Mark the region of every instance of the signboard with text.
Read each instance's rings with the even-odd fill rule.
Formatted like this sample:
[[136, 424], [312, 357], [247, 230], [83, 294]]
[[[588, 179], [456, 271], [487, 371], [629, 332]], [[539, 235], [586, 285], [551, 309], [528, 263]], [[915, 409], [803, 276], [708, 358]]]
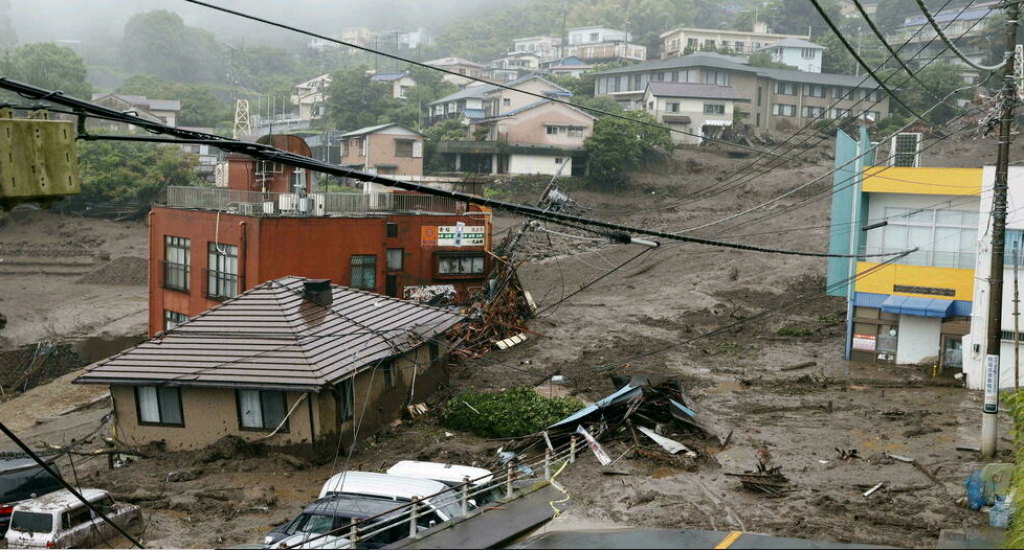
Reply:
[[421, 247], [448, 247], [481, 246], [485, 245], [485, 226], [473, 226], [457, 225], [455, 226], [422, 226], [421, 231]]

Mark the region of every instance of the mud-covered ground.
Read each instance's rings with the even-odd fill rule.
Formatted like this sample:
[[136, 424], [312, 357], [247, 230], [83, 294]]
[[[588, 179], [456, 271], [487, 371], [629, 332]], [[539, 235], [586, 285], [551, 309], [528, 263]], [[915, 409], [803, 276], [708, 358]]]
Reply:
[[[695, 462], [666, 461], [653, 445], [644, 445], [645, 455], [630, 452], [631, 441], [608, 442], [618, 475], [598, 475], [602, 467], [589, 455], [559, 477], [575, 504], [556, 527], [607, 525], [743, 530], [779, 535], [911, 547], [934, 547], [940, 529], [982, 525], [988, 518], [955, 505], [978, 456], [957, 446], [977, 446], [981, 414], [978, 394], [957, 387], [945, 372], [933, 379], [931, 368], [847, 363], [840, 358], [844, 331], [845, 301], [823, 297], [825, 259], [664, 242], [655, 250], [563, 236], [580, 231], [550, 225], [551, 232], [533, 231], [522, 241], [520, 278], [541, 309], [526, 343], [453, 367], [452, 391], [470, 387], [496, 389], [535, 383], [556, 373], [566, 377], [565, 389], [591, 401], [614, 391], [609, 374], [651, 373], [677, 375], [716, 439], [690, 441], [703, 455]], [[257, 542], [267, 529], [295, 515], [331, 473], [345, 467], [379, 471], [396, 460], [411, 458], [469, 463], [488, 461], [500, 444], [459, 433], [449, 435], [429, 416], [379, 435], [349, 457], [318, 465], [261, 450], [228, 445], [198, 453], [159, 454], [107, 471], [105, 458], [75, 458], [82, 484], [99, 485], [143, 506], [149, 522], [144, 540], [150, 547], [202, 547]], [[706, 150], [677, 152], [674, 161], [651, 167], [624, 193], [566, 189], [587, 216], [672, 232], [698, 228], [684, 234], [758, 246], [824, 252], [827, 243], [830, 178], [796, 189], [826, 172], [831, 144], [744, 181], [727, 177], [752, 161]], [[86, 266], [37, 267], [42, 272], [73, 271], [74, 275], [3, 273], [0, 308], [12, 322], [0, 335], [10, 347], [68, 335], [80, 337], [145, 331], [145, 288], [125, 275], [117, 285], [97, 283], [105, 275], [128, 273], [136, 261], [122, 259], [124, 270], [108, 267], [120, 258], [145, 257], [145, 225], [62, 218], [39, 212], [15, 213], [0, 233], [0, 258], [32, 263], [31, 254], [3, 255], [12, 250], [88, 250], [63, 262]], [[22, 430], [52, 444], [95, 428], [102, 410], [77, 413], [82, 419], [33, 420], [51, 415], [58, 396], [61, 409], [96, 398], [95, 391], [69, 385], [67, 377], [0, 405], [0, 418], [18, 417]], [[730, 474], [753, 469], [757, 452], [767, 452], [793, 484], [781, 498], [746, 492]], [[945, 142], [926, 153], [924, 165], [961, 166], [994, 161], [994, 141]], [[533, 203], [543, 184], [507, 190], [506, 198]], [[885, 457], [886, 452], [916, 458], [939, 482], [934, 483], [914, 466]], [[742, 213], [789, 190], [792, 194], [747, 214]], [[842, 461], [836, 449], [856, 450], [860, 458]], [[521, 220], [496, 217], [498, 230], [516, 225]], [[883, 480], [887, 485], [868, 499], [861, 494]], [[746, 324], [742, 319], [771, 311]], [[739, 214], [735, 219], [700, 227]]]

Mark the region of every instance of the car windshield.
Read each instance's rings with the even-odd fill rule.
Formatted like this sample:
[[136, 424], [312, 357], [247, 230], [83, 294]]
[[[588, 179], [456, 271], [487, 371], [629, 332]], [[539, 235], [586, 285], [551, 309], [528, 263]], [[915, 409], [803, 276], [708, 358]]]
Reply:
[[48, 533], [52, 531], [52, 523], [53, 519], [52, 515], [42, 513], [19, 511], [15, 511], [12, 516], [10, 528], [14, 530], [27, 532]]
[[333, 517], [328, 515], [318, 514], [303, 513], [289, 524], [285, 530], [286, 534], [291, 535], [299, 532], [321, 534], [329, 532], [332, 528], [333, 524]]

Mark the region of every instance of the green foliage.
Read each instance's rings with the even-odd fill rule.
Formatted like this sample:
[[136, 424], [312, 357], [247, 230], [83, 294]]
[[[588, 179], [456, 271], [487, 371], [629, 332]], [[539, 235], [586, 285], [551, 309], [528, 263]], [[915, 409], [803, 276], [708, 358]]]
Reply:
[[[1012, 478], [1013, 490], [1018, 495], [1024, 494], [1024, 392], [1018, 391], [1004, 393], [1003, 400], [1014, 426], [1013, 435], [1016, 448], [1015, 459], [1016, 466]], [[1024, 548], [1024, 510], [1017, 499], [1016, 512], [1006, 534], [1004, 548]]]
[[221, 47], [211, 32], [202, 29], [186, 26], [180, 16], [167, 10], [155, 10], [135, 14], [126, 22], [120, 50], [124, 69], [130, 72], [152, 74], [172, 82], [205, 82], [219, 80], [225, 71]]
[[816, 38], [816, 43], [825, 47], [822, 56], [822, 72], [826, 73], [852, 75], [856, 74], [858, 69], [858, 64], [852, 55], [845, 47], [837, 36], [832, 33], [828, 33]]
[[199, 181], [194, 172], [195, 159], [176, 146], [170, 145], [134, 143], [114, 141], [87, 141], [79, 143], [79, 164], [82, 183], [82, 194], [68, 198], [69, 205], [73, 208], [93, 203], [124, 200], [151, 201], [162, 187], [170, 185], [193, 185]]
[[809, 336], [813, 333], [808, 328], [792, 327], [781, 327], [776, 331], [777, 335], [781, 336], [798, 337], [804, 337]]
[[341, 69], [332, 74], [332, 81], [326, 92], [328, 97], [326, 101], [327, 116], [335, 128], [351, 131], [381, 123], [380, 117], [387, 111], [393, 112], [400, 108], [399, 102], [391, 97], [392, 89], [390, 84], [371, 81], [366, 66]]
[[587, 112], [592, 115], [597, 117], [606, 116], [596, 111], [615, 113], [620, 113], [624, 110], [621, 105], [611, 97], [606, 95], [600, 96], [575, 96], [570, 99], [571, 103], [586, 110], [591, 108], [593, 111], [588, 110]]
[[911, 120], [909, 117], [893, 114], [893, 115], [883, 119], [869, 129], [872, 139], [881, 139], [895, 132], [907, 124]]
[[557, 398], [547, 399], [540, 396], [532, 387], [524, 386], [511, 389], [499, 394], [467, 390], [449, 401], [446, 405], [441, 418], [442, 425], [451, 429], [471, 432], [481, 437], [496, 438], [519, 437], [535, 433], [583, 408], [583, 404], [579, 400], [572, 398]]
[[181, 112], [177, 120], [177, 126], [201, 126], [214, 127], [230, 122], [233, 116], [231, 107], [216, 97], [208, 86], [194, 84], [172, 83], [151, 75], [132, 75], [117, 89], [117, 93], [141, 95], [151, 99], [178, 99], [181, 103]]
[[656, 119], [649, 114], [638, 111], [622, 113], [627, 117], [636, 119], [636, 122], [616, 117], [602, 117], [595, 122], [592, 135], [585, 140], [585, 147], [589, 154], [589, 181], [598, 187], [610, 190], [620, 189], [627, 181], [626, 172], [639, 168], [644, 162], [648, 154], [657, 148], [672, 149], [672, 141], [669, 131], [663, 127], [656, 126]]
[[[899, 77], [892, 79], [901, 90], [900, 99], [918, 114], [924, 114], [927, 110], [940, 103], [936, 108], [926, 115], [927, 121], [938, 126], [944, 124], [959, 114], [960, 110], [955, 107], [957, 98], [968, 99], [972, 96], [969, 90], [953, 93], [959, 89], [965, 87], [960, 68], [952, 63], [944, 62], [931, 64], [917, 72], [917, 81], [907, 78], [902, 81]], [[894, 102], [891, 107], [895, 113], [906, 116], [911, 114]]]
[[774, 61], [772, 55], [766, 51], [754, 52], [748, 56], [748, 64], [753, 67], [757, 67], [783, 69], [788, 69], [792, 70], [797, 69], [796, 67], [782, 63], [783, 62]]
[[[810, 27], [812, 38], [816, 39], [821, 36], [831, 34], [832, 32], [812, 4], [804, 0], [773, 0], [766, 5], [763, 18], [772, 32], [784, 34], [806, 35]], [[840, 11], [840, 6], [838, 0], [819, 0], [820, 5], [830, 20], [838, 24], [843, 18]]]
[[5, 76], [47, 89], [63, 91], [67, 95], [90, 100], [92, 91], [91, 85], [86, 81], [87, 69], [83, 60], [70, 48], [50, 43], [35, 43], [21, 46], [12, 51], [0, 64]]
[[454, 141], [466, 139], [466, 129], [458, 119], [446, 119], [435, 124], [423, 131], [428, 140], [436, 142], [443, 141]]

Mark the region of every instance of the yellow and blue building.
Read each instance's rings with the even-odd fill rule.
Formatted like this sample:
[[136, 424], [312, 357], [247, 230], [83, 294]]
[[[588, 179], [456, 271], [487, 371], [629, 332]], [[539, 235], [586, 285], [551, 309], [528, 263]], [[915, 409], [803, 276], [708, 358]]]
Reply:
[[[841, 131], [837, 134], [830, 237], [830, 253], [877, 255], [858, 259], [829, 258], [828, 272], [828, 294], [848, 298], [847, 328], [845, 355], [848, 359], [893, 362], [900, 364], [925, 364], [962, 369], [964, 338], [970, 331], [980, 221], [979, 217], [983, 172], [981, 168], [933, 168], [874, 166], [874, 153], [865, 129], [856, 140]], [[880, 256], [913, 249], [917, 251], [895, 261], [887, 262], [893, 256]]]

